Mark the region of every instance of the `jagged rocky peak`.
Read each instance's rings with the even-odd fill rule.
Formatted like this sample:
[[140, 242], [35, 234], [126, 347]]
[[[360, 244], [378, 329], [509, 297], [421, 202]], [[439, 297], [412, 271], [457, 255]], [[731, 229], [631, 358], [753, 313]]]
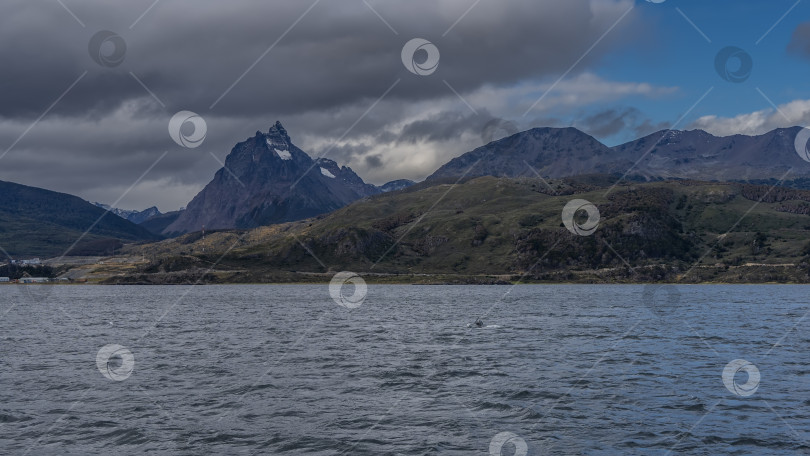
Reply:
[[321, 166], [338, 169], [338, 170], [341, 168], [336, 161], [333, 160], [328, 158], [322, 157], [318, 157], [315, 161]]
[[279, 159], [287, 161], [289, 160], [293, 160], [293, 146], [289, 136], [286, 130], [280, 122], [276, 121], [274, 125], [270, 127], [267, 133], [262, 135], [269, 150], [275, 154]]
[[677, 130], [664, 130], [663, 135], [660, 141], [661, 143], [666, 142], [676, 142], [681, 139], [683, 135], [683, 131]]
[[335, 161], [324, 158], [314, 160], [305, 152], [292, 143], [286, 129], [277, 121], [265, 132], [257, 132], [255, 136], [235, 145], [225, 161], [226, 166], [215, 174], [214, 178], [189, 204], [188, 209], [163, 230], [167, 233], [181, 233], [199, 230], [201, 226], [220, 229], [244, 228], [303, 219], [338, 209], [361, 198], [379, 193], [375, 186], [367, 184], [348, 167], [341, 167]]
[[321, 174], [329, 178], [335, 178], [340, 175], [342, 171], [346, 170], [346, 167], [341, 168], [335, 161], [327, 158], [320, 157], [315, 160], [320, 169]]
[[405, 189], [417, 183], [413, 181], [408, 179], [399, 179], [397, 180], [391, 181], [379, 187], [381, 191], [385, 193]]
[[291, 144], [291, 140], [286, 130], [280, 122], [276, 121], [274, 125], [270, 127], [265, 137], [266, 141], [269, 146], [283, 150], [289, 150]]

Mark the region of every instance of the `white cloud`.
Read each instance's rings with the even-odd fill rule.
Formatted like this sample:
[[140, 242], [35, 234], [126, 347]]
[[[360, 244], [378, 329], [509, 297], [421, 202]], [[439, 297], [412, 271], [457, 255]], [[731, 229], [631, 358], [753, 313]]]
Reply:
[[[403, 106], [399, 102], [383, 100], [374, 110], [385, 118], [390, 110], [400, 112], [398, 121], [382, 126], [390, 140], [381, 140], [380, 132], [371, 130], [348, 135], [346, 139], [334, 144], [334, 136], [323, 136], [314, 131], [305, 132], [304, 137], [293, 129], [291, 133], [303, 149], [313, 155], [329, 151], [329, 156], [351, 167], [365, 180], [378, 184], [394, 179], [407, 178], [417, 180], [423, 179], [451, 159], [483, 145], [480, 132], [475, 129], [483, 125], [481, 118], [486, 115], [505, 119], [512, 122], [521, 130], [552, 125], [537, 123], [537, 119], [561, 116], [574, 113], [595, 104], [613, 102], [633, 97], [658, 98], [670, 95], [677, 91], [678, 87], [662, 87], [643, 82], [610, 81], [591, 73], [584, 73], [553, 85], [554, 81], [528, 83], [513, 87], [500, 87], [486, 86], [461, 96], [480, 114], [476, 116], [458, 96], [448, 89], [444, 97]], [[458, 135], [448, 139], [418, 141], [414, 143], [406, 143], [400, 140], [407, 126], [419, 121], [430, 122], [437, 116], [454, 111], [468, 117], [465, 130], [456, 125]], [[359, 106], [337, 114], [305, 113], [307, 119], [324, 116], [352, 119], [362, 114]], [[383, 167], [373, 167], [366, 163], [365, 156], [381, 155]], [[530, 105], [548, 90], [548, 95], [526, 117], [522, 116]], [[335, 157], [336, 150], [363, 150], [364, 153], [351, 156]], [[437, 131], [443, 126], [435, 125]]]
[[689, 128], [701, 129], [718, 136], [728, 136], [737, 134], [752, 135], [760, 135], [777, 128], [810, 125], [810, 100], [795, 100], [777, 107], [779, 109], [767, 109], [738, 115], [733, 117], [705, 116], [698, 119], [691, 124]]

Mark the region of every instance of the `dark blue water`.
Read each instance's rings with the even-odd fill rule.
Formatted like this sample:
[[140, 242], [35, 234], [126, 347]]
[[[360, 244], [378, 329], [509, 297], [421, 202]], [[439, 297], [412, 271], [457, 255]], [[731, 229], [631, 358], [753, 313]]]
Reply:
[[[679, 303], [664, 310], [644, 304], [642, 286], [369, 286], [367, 298], [354, 310], [336, 305], [327, 286], [285, 286], [111, 287], [62, 285], [34, 295], [13, 286], [0, 286], [0, 454], [136, 454], [489, 455], [505, 440], [500, 454], [533, 454], [696, 454], [810, 454], [810, 354], [808, 286], [678, 286]], [[734, 359], [748, 360], [762, 376], [752, 396], [737, 395], [723, 384], [723, 369]], [[122, 382], [105, 377], [95, 362], [100, 349], [109, 344], [121, 345], [135, 357], [129, 373], [123, 357], [112, 357], [110, 376], [124, 376]], [[481, 313], [490, 328], [470, 329], [465, 326]], [[742, 386], [749, 378], [742, 372], [731, 379]]]

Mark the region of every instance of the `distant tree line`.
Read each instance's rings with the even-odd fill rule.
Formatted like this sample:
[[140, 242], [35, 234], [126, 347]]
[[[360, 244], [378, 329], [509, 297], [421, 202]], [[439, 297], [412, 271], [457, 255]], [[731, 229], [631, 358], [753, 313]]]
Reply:
[[760, 201], [766, 203], [771, 203], [795, 200], [796, 201], [810, 201], [810, 191], [804, 190], [799, 190], [781, 187], [771, 187], [756, 185], [743, 185], [741, 194], [747, 199], [754, 201]]
[[0, 266], [0, 277], [8, 277], [13, 280], [19, 279], [26, 274], [32, 277], [45, 277], [52, 278], [56, 276], [53, 268], [49, 266], [39, 265], [26, 265], [24, 266], [7, 264], [9, 265]]

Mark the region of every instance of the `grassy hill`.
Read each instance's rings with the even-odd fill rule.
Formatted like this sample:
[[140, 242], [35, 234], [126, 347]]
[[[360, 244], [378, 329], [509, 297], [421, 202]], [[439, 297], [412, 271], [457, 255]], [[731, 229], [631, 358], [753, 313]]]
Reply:
[[[810, 282], [807, 265], [810, 255], [810, 191], [743, 184], [676, 181], [625, 184], [608, 191], [615, 179], [605, 175], [543, 182], [536, 179], [475, 178], [455, 186], [451, 184], [423, 185], [397, 192], [375, 196], [316, 219], [249, 230], [191, 234], [145, 246], [129, 248], [129, 253], [147, 256], [151, 260], [126, 277], [112, 279], [119, 282], [158, 282], [173, 274], [188, 279], [216, 264], [206, 281], [258, 282], [276, 280], [307, 280], [347, 269], [366, 275], [373, 280], [421, 281], [423, 273], [443, 282], [516, 281], [633, 282], [655, 281]], [[591, 236], [575, 236], [562, 225], [561, 212], [567, 202], [575, 198], [586, 199], [598, 207], [602, 217], [597, 231]]]
[[[66, 253], [70, 255], [87, 255], [108, 254], [115, 248], [119, 248], [123, 245], [121, 241], [157, 240], [159, 237], [132, 223], [112, 214], [105, 215], [106, 211], [77, 197], [57, 192], [0, 181], [0, 194], [2, 198], [0, 205], [0, 246], [13, 258], [46, 257], [58, 256]], [[71, 250], [67, 251], [82, 235], [87, 230], [91, 231], [75, 246]], [[2, 254], [2, 261], [7, 260]]]

